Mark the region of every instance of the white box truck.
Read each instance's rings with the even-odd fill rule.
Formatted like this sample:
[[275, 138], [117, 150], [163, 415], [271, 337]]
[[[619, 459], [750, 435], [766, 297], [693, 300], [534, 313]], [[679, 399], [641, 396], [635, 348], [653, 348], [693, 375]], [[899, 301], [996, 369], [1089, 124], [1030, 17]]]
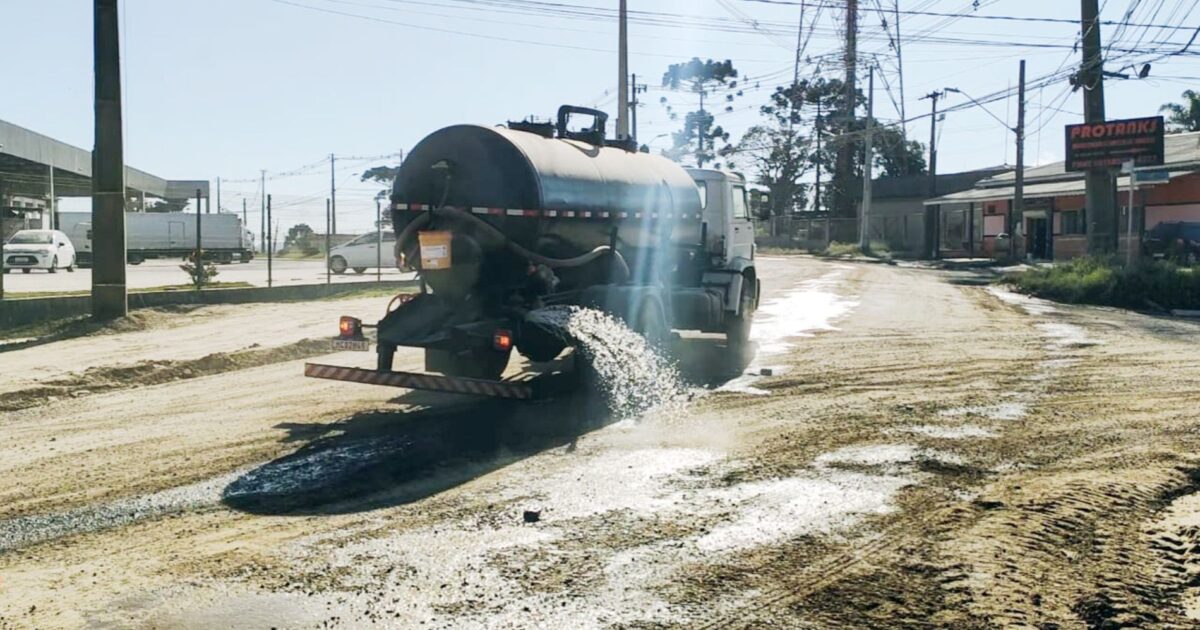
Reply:
[[[197, 245], [196, 234], [196, 215], [189, 213], [136, 213], [126, 212], [126, 243], [127, 259], [130, 264], [138, 264], [149, 258], [185, 258], [191, 256]], [[205, 214], [201, 219], [201, 246], [205, 259], [226, 264], [236, 261], [248, 263], [254, 256], [253, 236], [243, 227], [240, 216], [233, 214]], [[90, 265], [92, 254], [92, 216], [90, 212], [60, 212], [59, 217], [59, 229], [68, 235], [75, 247], [81, 265]]]

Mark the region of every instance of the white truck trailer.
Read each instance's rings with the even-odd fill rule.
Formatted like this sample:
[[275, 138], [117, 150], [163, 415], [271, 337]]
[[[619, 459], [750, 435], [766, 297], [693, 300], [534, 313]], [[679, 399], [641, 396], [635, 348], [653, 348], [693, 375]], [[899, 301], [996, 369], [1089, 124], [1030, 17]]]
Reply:
[[[126, 212], [126, 241], [127, 259], [130, 264], [140, 264], [144, 259], [159, 258], [185, 258], [191, 256], [197, 246], [196, 231], [196, 215], [188, 213], [138, 213]], [[205, 259], [220, 263], [248, 262], [255, 256], [253, 238], [243, 225], [238, 214], [205, 214], [201, 219], [201, 246]], [[59, 216], [59, 229], [68, 235], [75, 247], [81, 265], [90, 265], [92, 254], [92, 217], [90, 212], [61, 212]]]

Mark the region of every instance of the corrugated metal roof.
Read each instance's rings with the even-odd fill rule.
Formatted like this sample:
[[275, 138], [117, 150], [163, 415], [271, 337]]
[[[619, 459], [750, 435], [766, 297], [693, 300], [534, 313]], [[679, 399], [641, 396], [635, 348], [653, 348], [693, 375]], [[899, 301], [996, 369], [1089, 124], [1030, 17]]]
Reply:
[[[1015, 197], [1015, 187], [1011, 185], [1002, 187], [977, 188], [924, 201], [924, 205], [931, 205], [1008, 200]], [[1024, 198], [1029, 199], [1060, 196], [1081, 195], [1085, 193], [1085, 179], [1072, 180], [1026, 185], [1023, 192]], [[1200, 169], [1169, 170], [1169, 178], [1173, 179], [1193, 173]], [[1129, 185], [1129, 176], [1119, 176], [1117, 180], [1118, 190], [1125, 190]], [[1154, 184], [1144, 184], [1142, 188], [1152, 187]]]
[[[1160, 167], [1150, 167], [1141, 170], [1158, 170], [1163, 169], [1174, 170], [1179, 167], [1197, 167], [1192, 170], [1200, 170], [1200, 132], [1166, 135], [1164, 145], [1164, 165]], [[1025, 169], [1025, 180], [1027, 184], [1055, 181], [1082, 180], [1085, 175], [1081, 172], [1066, 172], [1065, 161]], [[1011, 186], [1015, 180], [1015, 171], [994, 176], [979, 182], [978, 187], [996, 187]]]

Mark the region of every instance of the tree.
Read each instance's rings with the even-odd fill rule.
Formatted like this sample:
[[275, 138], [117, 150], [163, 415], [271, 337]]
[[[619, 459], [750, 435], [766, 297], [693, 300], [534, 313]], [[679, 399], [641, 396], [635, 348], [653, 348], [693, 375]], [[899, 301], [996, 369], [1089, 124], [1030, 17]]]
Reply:
[[[718, 62], [711, 60], [703, 61], [693, 57], [690, 61], [669, 66], [663, 77], [662, 86], [671, 90], [692, 92], [699, 97], [699, 109], [685, 114], [683, 129], [672, 134], [673, 146], [663, 154], [678, 161], [689, 155], [694, 155], [698, 166], [703, 167], [705, 163], [714, 161], [720, 151], [729, 152], [730, 134], [715, 123], [715, 117], [704, 105], [705, 98], [714, 96], [717, 89], [724, 89], [724, 108], [727, 112], [732, 110], [732, 103], [741, 92], [736, 92], [738, 72], [729, 60]], [[671, 120], [677, 121], [678, 117], [664, 96], [660, 101], [665, 107]], [[718, 141], [724, 145], [719, 152], [715, 147]]]
[[313, 237], [315, 234], [312, 228], [306, 224], [302, 223], [290, 227], [286, 236], [283, 248], [285, 250], [294, 248], [304, 255], [311, 256], [320, 252], [320, 250], [313, 242]]
[[[801, 210], [808, 205], [810, 187], [801, 180], [818, 168], [822, 174], [834, 173], [837, 151], [846, 142], [851, 143], [854, 159], [850, 178], [843, 182], [837, 177], [822, 180], [829, 183], [825, 191], [829, 199], [822, 207], [829, 208], [853, 207], [861, 192], [863, 170], [865, 118], [856, 117], [849, 121], [838, 119], [836, 113], [844, 110], [845, 91], [841, 80], [814, 79], [801, 81], [777, 89], [760, 111], [766, 122], [750, 129], [739, 143], [736, 152], [739, 161], [757, 174], [756, 181], [771, 190], [771, 214], [778, 215]], [[874, 165], [881, 176], [897, 176], [923, 173], [926, 169], [923, 146], [919, 143], [905, 140], [899, 128], [879, 125], [877, 120], [874, 132]], [[824, 136], [818, 150], [816, 139], [818, 135]]]
[[372, 182], [384, 185], [386, 187], [376, 194], [376, 199], [386, 199], [390, 194], [390, 189], [398, 173], [400, 166], [389, 166], [383, 165], [370, 168], [363, 172], [360, 179], [361, 182]]
[[1169, 133], [1180, 133], [1200, 131], [1200, 92], [1188, 89], [1182, 93], [1184, 104], [1172, 103], [1164, 104], [1159, 111], [1169, 114], [1167, 120]]

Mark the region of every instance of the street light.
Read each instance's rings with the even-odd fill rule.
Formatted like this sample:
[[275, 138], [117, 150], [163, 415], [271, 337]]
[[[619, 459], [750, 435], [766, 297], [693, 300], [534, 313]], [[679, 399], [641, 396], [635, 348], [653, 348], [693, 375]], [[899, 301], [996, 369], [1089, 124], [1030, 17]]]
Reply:
[[1007, 129], [1015, 133], [1018, 132], [1017, 128], [1009, 126], [1007, 122], [1001, 119], [990, 111], [986, 106], [960, 89], [947, 87], [943, 91], [959, 94], [965, 97], [993, 118], [1002, 124]]

